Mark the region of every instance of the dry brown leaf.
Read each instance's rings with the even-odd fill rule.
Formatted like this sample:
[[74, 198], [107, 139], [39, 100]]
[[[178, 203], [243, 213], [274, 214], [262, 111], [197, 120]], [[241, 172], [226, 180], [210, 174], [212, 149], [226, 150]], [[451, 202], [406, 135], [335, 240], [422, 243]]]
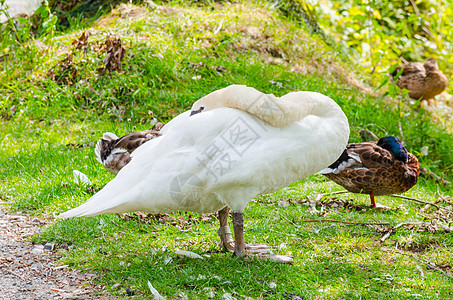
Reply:
[[97, 69], [102, 75], [108, 70], [110, 73], [114, 71], [118, 71], [120, 75], [124, 73], [122, 66], [122, 61], [124, 57], [125, 53], [125, 49], [120, 38], [115, 38], [107, 37], [104, 45], [107, 52], [107, 54], [103, 60], [105, 67]]
[[64, 59], [60, 60], [47, 74], [52, 80], [59, 84], [65, 84], [69, 85], [73, 84], [76, 78], [77, 74], [77, 69], [74, 62], [73, 58], [72, 53], [67, 55]]
[[79, 49], [86, 48], [88, 44], [88, 38], [90, 35], [91, 34], [87, 31], [85, 32], [83, 32], [81, 36], [77, 39], [72, 42], [72, 46], [73, 44], [75, 47], [75, 49]]

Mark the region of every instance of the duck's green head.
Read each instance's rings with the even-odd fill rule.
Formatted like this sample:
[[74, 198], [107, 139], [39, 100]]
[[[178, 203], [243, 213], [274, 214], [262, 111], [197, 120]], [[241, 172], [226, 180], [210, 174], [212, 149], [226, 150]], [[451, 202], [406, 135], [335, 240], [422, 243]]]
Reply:
[[394, 155], [396, 159], [401, 161], [403, 162], [407, 162], [408, 160], [408, 153], [406, 149], [402, 144], [399, 139], [393, 136], [387, 136], [382, 138], [378, 141], [377, 145], [389, 151]]

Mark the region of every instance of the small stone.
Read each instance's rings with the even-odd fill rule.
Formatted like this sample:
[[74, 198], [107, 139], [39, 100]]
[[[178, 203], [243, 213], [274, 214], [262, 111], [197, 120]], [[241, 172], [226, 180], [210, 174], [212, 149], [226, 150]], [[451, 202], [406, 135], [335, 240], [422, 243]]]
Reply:
[[231, 293], [225, 293], [224, 295], [223, 293], [223, 298], [226, 300], [233, 300], [235, 299], [232, 295]]
[[47, 242], [44, 246], [44, 250], [51, 251], [55, 250], [54, 249], [55, 244], [53, 243], [48, 242], [48, 244]]
[[288, 207], [290, 205], [288, 201], [282, 200], [281, 201], [277, 201], [279, 202], [277, 203], [279, 207]]
[[38, 262], [31, 265], [31, 270], [42, 270], [44, 268], [42, 264]]
[[201, 280], [207, 279], [205, 278], [207, 277], [201, 274], [199, 274], [197, 278], [198, 281]]
[[275, 289], [277, 286], [277, 284], [273, 282], [271, 282], [270, 281], [269, 286], [271, 289]]
[[303, 297], [301, 297], [293, 293], [287, 293], [285, 292], [281, 295], [287, 298], [293, 299], [296, 300], [301, 300], [305, 298]]
[[172, 262], [173, 261], [172, 257], [168, 256], [166, 256], [163, 261], [165, 263], [163, 264], [168, 264]]
[[67, 243], [62, 243], [60, 246], [60, 248], [67, 250], [69, 246], [68, 245]]
[[42, 223], [41, 220], [40, 220], [37, 218], [33, 218], [31, 222], [37, 224], [41, 224]]
[[117, 283], [113, 285], [112, 285], [111, 289], [116, 289], [122, 287], [123, 287], [123, 285], [118, 283]]
[[277, 292], [273, 290], [269, 290], [263, 293], [264, 296], [275, 295], [276, 293]]
[[67, 268], [68, 267], [70, 266], [68, 265], [63, 265], [55, 267], [54, 266], [54, 270], [58, 270]]
[[36, 245], [35, 246], [31, 251], [31, 253], [35, 255], [39, 255], [43, 253], [44, 251], [44, 246], [40, 244]]
[[208, 298], [213, 298], [215, 297], [214, 288], [212, 287], [204, 287], [203, 290]]
[[126, 293], [128, 296], [132, 296], [135, 295], [135, 291], [129, 288], [126, 288]]

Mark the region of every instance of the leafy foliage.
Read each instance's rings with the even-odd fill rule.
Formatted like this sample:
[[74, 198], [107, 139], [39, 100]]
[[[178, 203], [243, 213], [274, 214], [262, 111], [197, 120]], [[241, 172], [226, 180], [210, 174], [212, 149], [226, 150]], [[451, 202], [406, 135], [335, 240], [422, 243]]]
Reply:
[[[438, 60], [439, 67], [450, 78], [453, 73], [453, 58], [452, 54], [453, 48], [453, 27], [450, 21], [453, 17], [453, 7], [449, 0], [414, 0], [392, 1], [356, 0], [351, 1], [339, 0], [324, 0], [320, 1], [303, 1], [308, 11], [312, 14], [325, 30], [339, 42], [352, 50], [352, 54], [369, 74], [373, 74], [379, 81], [391, 71], [393, 65], [401, 63], [400, 58], [410, 61], [424, 61], [428, 58], [433, 57]], [[452, 86], [453, 80], [450, 80], [450, 87]]]

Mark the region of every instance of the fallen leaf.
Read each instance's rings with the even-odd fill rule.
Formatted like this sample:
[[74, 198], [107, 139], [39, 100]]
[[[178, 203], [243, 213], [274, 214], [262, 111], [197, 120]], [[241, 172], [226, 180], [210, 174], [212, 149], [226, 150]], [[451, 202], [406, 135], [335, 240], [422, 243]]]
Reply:
[[178, 250], [174, 253], [180, 256], [183, 256], [191, 258], [203, 259], [204, 258], [196, 253], [189, 251], [182, 250]]
[[154, 299], [159, 300], [167, 300], [162, 296], [161, 296], [159, 292], [155, 289], [149, 281], [147, 283], [150, 290], [154, 297]]
[[83, 173], [77, 170], [73, 170], [74, 180], [76, 184], [82, 184], [91, 185], [91, 182], [89, 178]]

